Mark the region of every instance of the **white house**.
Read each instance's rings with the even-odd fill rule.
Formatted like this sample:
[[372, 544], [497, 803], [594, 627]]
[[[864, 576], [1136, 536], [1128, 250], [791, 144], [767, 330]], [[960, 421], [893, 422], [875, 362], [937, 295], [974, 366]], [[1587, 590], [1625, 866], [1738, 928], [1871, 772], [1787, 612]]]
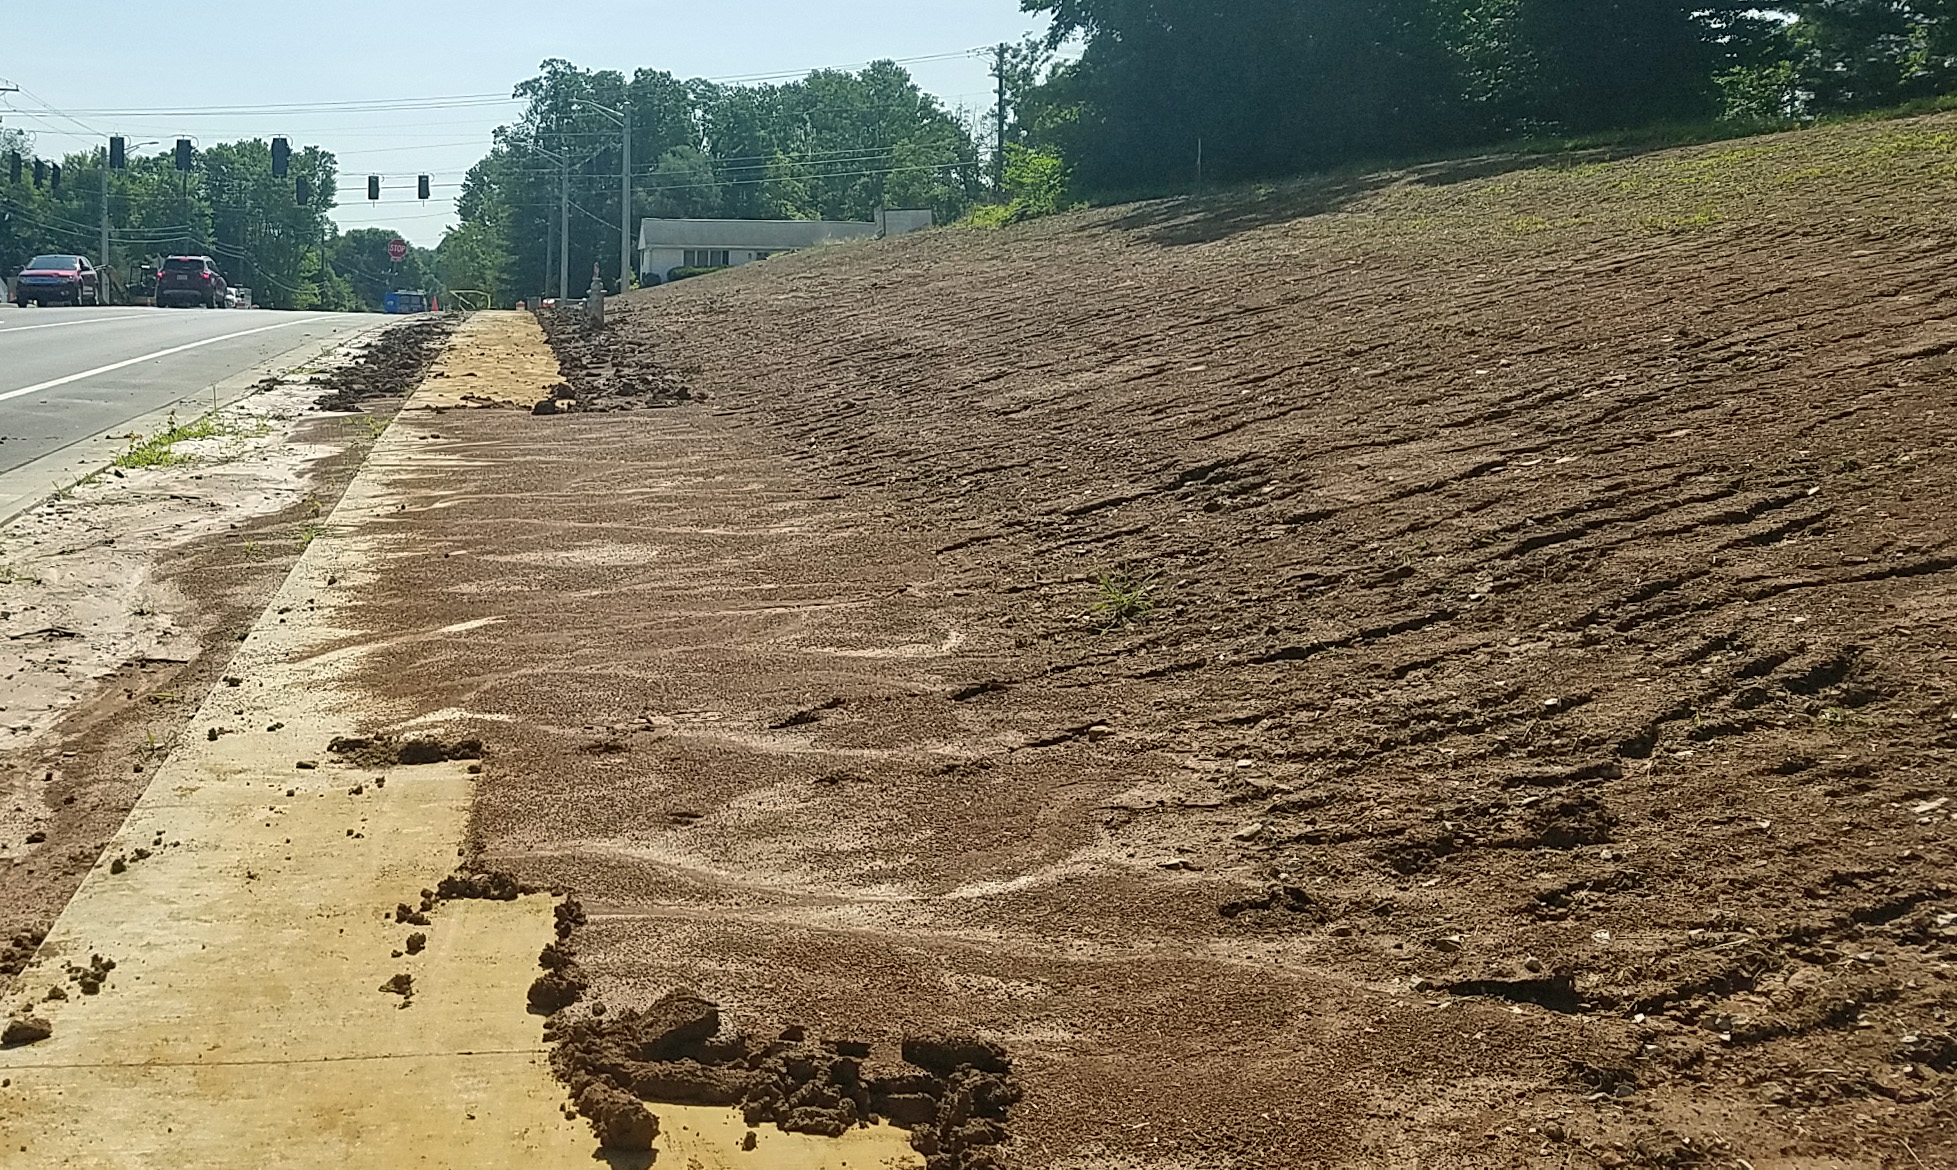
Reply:
[[735, 267], [778, 254], [852, 240], [897, 236], [934, 226], [934, 212], [927, 210], [882, 210], [874, 222], [836, 221], [643, 218], [639, 243], [639, 267], [642, 284], [663, 283], [675, 269]]

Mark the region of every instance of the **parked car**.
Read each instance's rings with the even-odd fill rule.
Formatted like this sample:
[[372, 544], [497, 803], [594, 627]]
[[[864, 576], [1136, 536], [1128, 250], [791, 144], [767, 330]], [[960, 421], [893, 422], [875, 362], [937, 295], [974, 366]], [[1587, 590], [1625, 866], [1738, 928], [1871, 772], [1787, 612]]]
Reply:
[[426, 292], [417, 290], [413, 291], [397, 290], [384, 293], [383, 300], [383, 312], [389, 314], [416, 314], [439, 310], [438, 305]]
[[16, 279], [14, 298], [17, 304], [43, 306], [55, 304], [80, 305], [99, 305], [104, 303], [101, 276], [85, 257], [66, 254], [49, 254], [35, 257], [23, 268]]
[[157, 275], [156, 302], [157, 307], [201, 305], [207, 308], [225, 307], [228, 286], [209, 256], [172, 256], [165, 259]]

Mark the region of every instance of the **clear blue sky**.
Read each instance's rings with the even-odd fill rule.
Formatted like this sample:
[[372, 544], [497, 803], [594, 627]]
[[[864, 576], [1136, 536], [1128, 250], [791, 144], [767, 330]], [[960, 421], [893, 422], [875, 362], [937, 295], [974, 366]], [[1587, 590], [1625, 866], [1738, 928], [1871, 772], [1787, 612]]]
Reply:
[[[461, 174], [488, 150], [492, 129], [515, 116], [515, 102], [393, 112], [236, 111], [145, 115], [141, 112], [471, 95], [505, 95], [546, 57], [563, 57], [586, 69], [662, 68], [684, 77], [732, 78], [945, 54], [1019, 38], [1044, 26], [1012, 0], [454, 0], [237, 0], [225, 5], [126, 0], [0, 0], [0, 78], [28, 92], [0, 95], [0, 123], [34, 133], [37, 152], [52, 157], [98, 145], [113, 132], [137, 141], [190, 135], [207, 142], [283, 134], [339, 155], [342, 178], [341, 227], [392, 226], [425, 247], [439, 242]], [[969, 56], [909, 65], [921, 84], [951, 107], [987, 108], [990, 84], [985, 61]], [[391, 190], [377, 209], [360, 197], [367, 173], [385, 174]], [[414, 175], [431, 173], [436, 195], [425, 208], [412, 198]]]

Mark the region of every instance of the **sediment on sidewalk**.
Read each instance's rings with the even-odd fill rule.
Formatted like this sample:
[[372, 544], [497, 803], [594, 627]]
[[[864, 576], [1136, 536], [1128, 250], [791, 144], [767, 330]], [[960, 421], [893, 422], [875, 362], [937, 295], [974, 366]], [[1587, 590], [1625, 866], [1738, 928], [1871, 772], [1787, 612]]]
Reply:
[[428, 898], [461, 863], [478, 747], [454, 740], [433, 722], [402, 729], [395, 741], [415, 744], [385, 757], [331, 742], [383, 719], [347, 681], [372, 637], [349, 622], [348, 595], [386, 577], [388, 550], [379, 529], [404, 506], [397, 487], [427, 472], [428, 411], [412, 407], [378, 436], [367, 462], [298, 557], [177, 745], [150, 772], [146, 790], [8, 994], [8, 1013], [47, 1021], [52, 1035], [0, 1049], [0, 1166], [259, 1168], [263, 1166], [588, 1166], [594, 1144], [588, 1129], [561, 1111], [562, 1088], [550, 1076], [538, 1018], [524, 1010], [539, 951], [555, 936], [551, 896]]

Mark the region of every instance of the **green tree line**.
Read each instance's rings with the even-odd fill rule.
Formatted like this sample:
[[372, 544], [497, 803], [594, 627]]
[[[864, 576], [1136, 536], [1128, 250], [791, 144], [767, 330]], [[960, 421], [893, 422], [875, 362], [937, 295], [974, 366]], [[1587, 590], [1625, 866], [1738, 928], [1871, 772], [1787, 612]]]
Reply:
[[[112, 268], [118, 281], [135, 292], [141, 270], [172, 254], [210, 255], [229, 283], [252, 289], [254, 302], [274, 308], [379, 311], [386, 290], [437, 286], [433, 253], [415, 249], [401, 266], [391, 264], [385, 250], [397, 233], [383, 228], [339, 233], [329, 215], [336, 202], [337, 164], [332, 153], [310, 147], [292, 152], [286, 177], [273, 176], [270, 144], [260, 139], [223, 143], [196, 150], [190, 172], [177, 171], [173, 154], [131, 155], [125, 169], [109, 171], [106, 192], [110, 234], [109, 255], [99, 256], [104, 194], [105, 148], [44, 161], [37, 184], [32, 137], [9, 128], [0, 130], [0, 271], [12, 273], [38, 253], [76, 253]], [[23, 158], [20, 181], [11, 178], [11, 155]], [[309, 187], [307, 204], [297, 202], [301, 183]], [[59, 188], [55, 187], [53, 165], [60, 166]]]
[[[1957, 90], [1957, 0], [1790, 0], [1776, 5], [1736, 0], [1021, 0], [1024, 8], [1052, 19], [1048, 37], [1018, 49], [1009, 71], [1014, 143], [1064, 159], [1080, 192], [1103, 194], [1187, 185], [1192, 179], [1238, 180], [1542, 136], [1576, 136], [1666, 125], [1717, 123], [1752, 128], [1935, 98]], [[1077, 61], [1054, 67], [1053, 48], [1070, 42], [1084, 47]]]
[[905, 69], [885, 61], [856, 72], [825, 70], [782, 84], [726, 85], [654, 71], [588, 71], [554, 58], [514, 91], [527, 105], [519, 120], [498, 130], [492, 151], [468, 173], [457, 205], [460, 221], [438, 248], [438, 265], [449, 287], [487, 291], [499, 305], [555, 288], [562, 183], [569, 180], [569, 288], [581, 293], [595, 264], [610, 288], [618, 284], [623, 112], [632, 113], [633, 225], [644, 217], [871, 219], [878, 207], [932, 208], [943, 222], [960, 217], [983, 195], [981, 149], [970, 126], [917, 86]]

